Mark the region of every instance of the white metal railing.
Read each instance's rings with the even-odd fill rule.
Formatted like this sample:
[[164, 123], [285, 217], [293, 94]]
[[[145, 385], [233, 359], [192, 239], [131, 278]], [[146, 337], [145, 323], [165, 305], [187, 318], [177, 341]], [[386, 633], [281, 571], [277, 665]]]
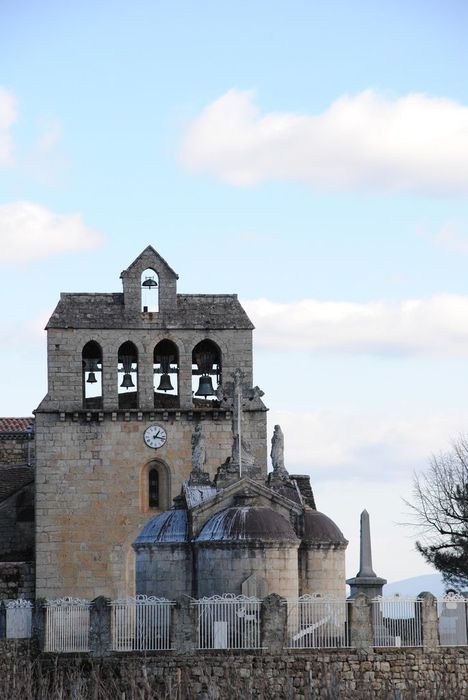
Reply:
[[349, 646], [348, 622], [348, 608], [349, 602], [344, 598], [317, 593], [311, 595], [307, 594], [295, 599], [287, 600], [289, 645], [293, 648], [333, 648]]
[[11, 601], [5, 601], [6, 615], [6, 638], [30, 638], [32, 629], [32, 614], [33, 604], [30, 600], [18, 599]]
[[84, 652], [89, 650], [90, 600], [65, 597], [59, 599], [47, 600], [45, 604], [46, 611], [45, 644], [44, 650], [50, 652]]
[[416, 647], [422, 645], [422, 599], [408, 596], [403, 596], [396, 594], [395, 596], [385, 597], [380, 596], [372, 600], [372, 608], [374, 643], [374, 647]]
[[453, 592], [449, 592], [442, 597], [437, 599], [438, 621], [439, 635], [440, 645], [448, 646], [467, 645], [467, 610], [468, 599], [461, 595]]
[[115, 600], [110, 603], [112, 610], [111, 622], [112, 636], [112, 650], [117, 651], [143, 651], [166, 650], [171, 649], [170, 637], [171, 619], [171, 608], [176, 604], [164, 598], [159, 598], [152, 596], [138, 595], [134, 597]]
[[261, 602], [258, 598], [227, 593], [221, 596], [217, 595], [196, 600], [193, 604], [198, 607], [198, 649], [253, 649], [261, 647], [260, 613]]

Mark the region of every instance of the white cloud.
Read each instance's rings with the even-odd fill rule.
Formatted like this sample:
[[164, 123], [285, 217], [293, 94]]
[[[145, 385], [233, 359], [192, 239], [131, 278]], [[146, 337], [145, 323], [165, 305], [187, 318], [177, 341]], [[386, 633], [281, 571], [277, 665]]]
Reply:
[[430, 455], [450, 446], [450, 440], [465, 430], [468, 423], [468, 412], [436, 412], [397, 414], [335, 410], [331, 411], [280, 411], [270, 410], [269, 415], [269, 434], [276, 423], [281, 425], [285, 438], [285, 465], [291, 473], [309, 474], [318, 510], [324, 512], [336, 522], [350, 542], [347, 554], [347, 576], [355, 575], [359, 567], [359, 514], [365, 508], [370, 512], [374, 563], [377, 573], [391, 580], [402, 579], [429, 571], [422, 557], [413, 550], [417, 534], [415, 528], [397, 525], [409, 521], [408, 510], [403, 499], [411, 500], [413, 475], [414, 470], [425, 470]]
[[309, 299], [288, 303], [278, 303], [263, 299], [244, 301], [243, 305], [256, 327], [256, 344], [268, 348], [323, 350], [349, 353], [463, 355], [468, 355], [468, 296], [439, 295], [423, 299], [408, 300], [397, 303], [374, 302], [362, 303], [320, 301]]
[[12, 126], [16, 120], [17, 116], [17, 111], [16, 100], [11, 92], [0, 86], [0, 165], [4, 165], [10, 162], [12, 157], [13, 145], [10, 131]]
[[100, 233], [86, 226], [83, 222], [79, 214], [56, 214], [42, 206], [28, 202], [15, 202], [0, 206], [0, 264], [15, 263], [21, 263], [67, 252], [94, 248], [102, 243], [103, 237]]
[[461, 230], [461, 226], [455, 222], [448, 222], [442, 226], [439, 231], [432, 236], [432, 242], [437, 246], [456, 253], [460, 253], [464, 255], [468, 255], [468, 238], [464, 236]]
[[301, 411], [282, 411], [272, 410], [269, 415], [270, 433], [274, 423], [281, 424], [285, 437], [285, 460], [287, 468], [292, 472], [313, 474], [318, 483], [348, 476], [357, 482], [364, 480], [371, 482], [391, 481], [395, 479], [410, 479], [414, 470], [424, 469], [431, 454], [436, 453], [450, 444], [450, 440], [465, 430], [468, 423], [468, 414], [444, 412], [397, 414], [335, 410]]
[[369, 89], [354, 96], [341, 96], [322, 113], [309, 115], [273, 112], [262, 115], [254, 102], [255, 92], [232, 89], [207, 106], [188, 128], [180, 152], [182, 162], [192, 171], [205, 171], [235, 185], [252, 185], [269, 179], [289, 179], [303, 181], [315, 186], [350, 189], [380, 190], [392, 192], [468, 193], [468, 107], [446, 98], [429, 97], [423, 94], [410, 94], [400, 98], [390, 99]]

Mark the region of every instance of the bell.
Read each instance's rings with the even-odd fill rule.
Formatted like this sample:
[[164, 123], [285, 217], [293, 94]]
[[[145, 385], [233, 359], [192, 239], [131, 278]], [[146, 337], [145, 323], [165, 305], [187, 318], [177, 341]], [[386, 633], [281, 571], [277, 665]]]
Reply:
[[88, 376], [87, 383], [96, 383], [97, 381], [95, 374], [93, 371], [91, 371]]
[[200, 396], [205, 397], [215, 395], [215, 392], [213, 388], [211, 376], [207, 375], [201, 375], [198, 390], [196, 391], [195, 396]]
[[85, 361], [86, 370], [92, 373], [93, 373], [100, 370], [98, 363], [99, 361], [100, 363], [100, 359], [92, 358]]
[[165, 391], [163, 392], [169, 391], [174, 389], [174, 387], [172, 386], [169, 374], [166, 373], [162, 373], [159, 385], [156, 390], [159, 391]]
[[135, 386], [129, 373], [125, 373], [120, 387], [128, 389]]
[[150, 289], [154, 289], [158, 286], [156, 280], [152, 277], [146, 277], [144, 282], [142, 284], [142, 288]]

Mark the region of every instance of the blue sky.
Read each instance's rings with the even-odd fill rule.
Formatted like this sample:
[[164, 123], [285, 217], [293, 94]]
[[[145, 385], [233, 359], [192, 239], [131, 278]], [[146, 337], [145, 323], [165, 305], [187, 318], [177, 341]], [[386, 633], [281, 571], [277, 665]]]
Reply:
[[0, 9], [0, 302], [3, 321], [0, 356], [4, 367], [0, 415], [28, 415], [45, 393], [45, 323], [61, 291], [120, 291], [119, 273], [151, 242], [178, 272], [180, 292], [238, 292], [256, 325], [256, 381], [266, 393], [271, 425], [280, 421], [285, 433], [288, 467], [311, 474], [319, 507], [336, 519], [350, 540], [349, 576], [357, 571], [359, 513], [365, 506], [371, 514], [377, 573], [392, 580], [426, 572], [426, 566], [412, 548], [413, 532], [394, 524], [405, 519], [401, 498], [410, 496], [412, 470], [423, 468], [430, 453], [449, 447], [450, 439], [466, 429], [468, 374], [468, 220], [468, 104], [466, 27], [468, 8], [465, 2], [164, 2], [40, 2], [3, 0]]

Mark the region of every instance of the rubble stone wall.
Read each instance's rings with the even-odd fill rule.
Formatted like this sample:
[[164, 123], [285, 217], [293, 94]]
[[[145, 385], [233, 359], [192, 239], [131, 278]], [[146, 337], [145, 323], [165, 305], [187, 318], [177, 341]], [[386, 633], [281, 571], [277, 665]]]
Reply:
[[263, 651], [252, 653], [217, 652], [175, 655], [165, 653], [117, 654], [98, 660], [70, 654], [60, 657], [50, 654], [37, 655], [34, 647], [26, 642], [0, 640], [0, 698], [20, 697], [24, 700], [36, 698], [35, 689], [48, 678], [51, 688], [57, 688], [57, 695], [52, 689], [48, 699], [72, 696], [79, 700], [97, 695], [102, 698], [121, 697], [138, 697], [145, 700], [156, 697], [180, 697], [196, 700], [230, 700], [234, 697], [280, 700], [417, 700], [462, 700], [468, 696], [468, 650], [464, 648], [444, 648], [429, 652], [419, 649], [405, 649], [385, 650], [368, 653], [349, 650], [289, 652], [274, 654]]

